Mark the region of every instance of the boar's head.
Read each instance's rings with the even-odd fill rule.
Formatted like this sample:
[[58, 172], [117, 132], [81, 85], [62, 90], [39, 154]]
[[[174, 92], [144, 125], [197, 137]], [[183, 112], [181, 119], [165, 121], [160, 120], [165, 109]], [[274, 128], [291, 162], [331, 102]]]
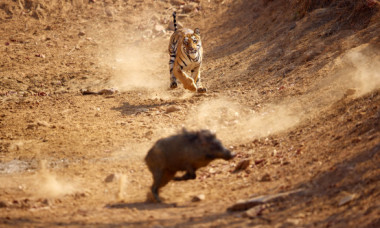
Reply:
[[206, 155], [207, 160], [208, 159], [212, 159], [211, 160], [219, 158], [226, 160], [229, 160], [235, 157], [235, 153], [233, 153], [227, 149], [222, 145], [221, 141], [217, 139], [215, 134], [212, 133], [208, 130], [202, 130], [197, 133], [199, 143], [200, 143], [203, 152], [204, 151]]

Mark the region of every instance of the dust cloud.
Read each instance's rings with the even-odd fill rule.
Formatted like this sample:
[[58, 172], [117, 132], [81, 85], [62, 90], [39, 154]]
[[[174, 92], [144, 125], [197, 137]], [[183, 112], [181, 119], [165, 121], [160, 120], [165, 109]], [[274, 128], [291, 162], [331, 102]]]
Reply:
[[219, 138], [228, 143], [235, 143], [250, 140], [253, 138], [265, 137], [272, 134], [284, 131], [297, 125], [301, 122], [309, 118], [317, 117], [321, 111], [326, 109], [343, 98], [347, 98], [348, 96], [357, 97], [361, 96], [374, 90], [380, 88], [380, 59], [375, 50], [370, 46], [362, 46], [351, 50], [336, 60], [333, 67], [331, 75], [326, 77], [326, 79], [316, 84], [315, 86], [300, 97], [285, 99], [275, 104], [263, 104], [261, 109], [257, 113], [248, 107], [240, 105], [239, 102], [226, 98], [221, 97], [214, 100], [204, 102], [193, 109], [190, 113], [191, 118], [187, 121], [187, 126], [194, 129], [207, 128], [217, 133]]
[[37, 185], [35, 191], [32, 193], [34, 194], [41, 197], [48, 197], [52, 198], [62, 196], [67, 194], [71, 194], [75, 192], [75, 190], [74, 186], [66, 181], [58, 179], [58, 177], [50, 172], [49, 171], [46, 166], [46, 160], [41, 160], [40, 163], [40, 169], [34, 181]]
[[170, 100], [174, 98], [179, 99], [186, 99], [192, 96], [194, 94], [186, 90], [174, 91], [170, 91], [169, 86], [170, 82], [169, 65], [168, 66], [169, 56], [165, 47], [167, 46], [166, 39], [158, 39], [154, 42], [158, 45], [149, 46], [145, 46], [139, 42], [135, 45], [129, 45], [118, 50], [112, 63], [114, 73], [106, 87], [115, 88], [121, 92], [134, 91], [138, 91], [141, 98]]
[[218, 137], [228, 143], [232, 143], [246, 140], [257, 137], [261, 137], [285, 130], [299, 123], [300, 119], [301, 119], [297, 112], [297, 107], [290, 107], [284, 103], [279, 105], [269, 105], [260, 112], [256, 112], [248, 108], [241, 105], [235, 101], [225, 98], [220, 98], [211, 101], [207, 101], [195, 108], [198, 111], [194, 111], [194, 118], [188, 121], [188, 125], [192, 128], [207, 128], [217, 133]]
[[147, 47], [136, 45], [122, 48], [121, 50], [116, 53], [114, 65], [115, 70], [115, 74], [112, 78], [110, 84], [122, 91], [128, 91], [137, 89], [162, 90], [167, 87], [168, 81], [163, 79], [169, 78], [168, 73], [168, 69], [164, 74], [163, 70], [163, 66], [167, 66], [167, 55], [164, 59], [161, 53], [155, 51]]
[[119, 183], [117, 197], [118, 200], [121, 201], [125, 199], [125, 192], [126, 178], [127, 178], [125, 174], [121, 174], [119, 178]]
[[337, 64], [341, 67], [340, 72], [338, 72], [339, 80], [340, 83], [344, 83], [350, 88], [356, 90], [355, 96], [359, 97], [376, 89], [380, 89], [380, 59], [379, 50], [374, 47], [370, 45], [363, 45], [349, 51], [347, 54], [337, 61]]

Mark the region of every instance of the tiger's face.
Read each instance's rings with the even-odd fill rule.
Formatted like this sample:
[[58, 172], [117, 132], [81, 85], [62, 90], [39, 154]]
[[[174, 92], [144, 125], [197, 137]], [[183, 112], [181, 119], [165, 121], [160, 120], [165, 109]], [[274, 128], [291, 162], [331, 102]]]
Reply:
[[184, 47], [185, 50], [187, 55], [188, 55], [193, 59], [197, 58], [199, 50], [201, 47], [201, 40], [200, 33], [198, 28], [196, 28], [193, 34], [186, 34], [183, 41]]

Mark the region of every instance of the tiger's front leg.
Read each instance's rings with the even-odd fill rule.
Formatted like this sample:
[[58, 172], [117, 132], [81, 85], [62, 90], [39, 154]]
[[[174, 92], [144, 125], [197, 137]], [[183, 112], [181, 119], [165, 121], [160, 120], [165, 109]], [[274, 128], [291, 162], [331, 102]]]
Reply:
[[195, 69], [191, 70], [191, 76], [194, 80], [196, 82], [197, 90], [198, 93], [204, 93], [208, 90], [204, 87], [203, 86], [201, 82], [200, 71], [200, 66], [196, 67]]
[[194, 92], [197, 91], [197, 87], [195, 83], [193, 78], [189, 77], [187, 74], [182, 71], [181, 67], [177, 65], [177, 66], [174, 67], [174, 72], [173, 72], [176, 78], [181, 81], [181, 82], [184, 86], [184, 88]]

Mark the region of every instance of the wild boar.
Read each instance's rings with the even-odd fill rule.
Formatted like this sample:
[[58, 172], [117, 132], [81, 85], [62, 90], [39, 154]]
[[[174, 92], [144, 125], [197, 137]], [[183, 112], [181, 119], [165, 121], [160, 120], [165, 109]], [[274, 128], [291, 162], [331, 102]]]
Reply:
[[216, 138], [215, 134], [213, 134], [208, 130], [203, 130], [190, 132], [183, 128], [182, 133], [158, 140], [152, 148], [148, 152], [144, 160], [153, 176], [153, 184], [151, 188], [151, 191], [155, 201], [160, 202], [159, 193], [159, 189], [166, 185], [175, 175], [177, 171], [187, 171], [182, 177], [175, 177], [174, 180], [179, 181], [187, 180], [196, 178], [196, 170], [207, 165], [212, 161], [219, 158], [226, 160], [232, 159], [236, 154], [232, 153], [222, 145], [221, 141]]

